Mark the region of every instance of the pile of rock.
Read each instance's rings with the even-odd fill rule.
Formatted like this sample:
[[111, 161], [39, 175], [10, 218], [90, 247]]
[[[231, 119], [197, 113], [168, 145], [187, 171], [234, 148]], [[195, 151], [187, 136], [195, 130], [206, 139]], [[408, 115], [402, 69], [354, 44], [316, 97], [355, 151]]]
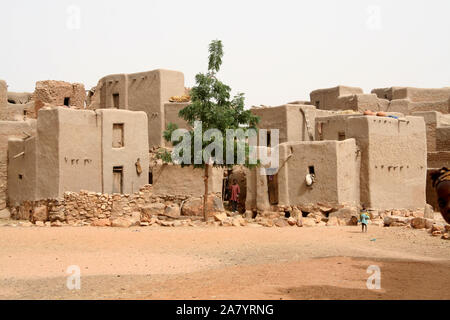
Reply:
[[448, 240], [450, 239], [450, 225], [446, 225], [445, 223], [437, 221], [432, 218], [420, 217], [413, 217], [391, 216], [386, 216], [384, 219], [384, 225], [387, 227], [404, 227], [416, 229], [425, 229], [433, 236], [439, 236], [443, 239]]
[[[70, 192], [65, 193], [63, 199], [49, 199], [37, 201], [26, 201], [21, 205], [11, 209], [11, 218], [18, 220], [28, 220], [33, 223], [56, 223], [72, 225], [83, 225], [129, 227], [135, 225], [150, 225], [159, 221], [176, 220], [195, 220], [201, 218], [203, 214], [203, 198], [175, 195], [158, 196], [153, 194], [151, 186], [147, 185], [134, 194], [106, 194], [83, 191], [78, 193]], [[208, 216], [213, 217], [216, 213], [224, 211], [220, 195], [211, 194], [208, 198], [207, 207]]]

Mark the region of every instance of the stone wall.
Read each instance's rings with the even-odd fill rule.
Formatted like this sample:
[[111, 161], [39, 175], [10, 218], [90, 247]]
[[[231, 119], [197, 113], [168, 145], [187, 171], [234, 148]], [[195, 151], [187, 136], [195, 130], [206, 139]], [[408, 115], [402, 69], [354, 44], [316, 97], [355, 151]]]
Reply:
[[7, 167], [8, 145], [8, 139], [13, 137], [22, 138], [26, 137], [27, 135], [32, 136], [35, 132], [35, 120], [30, 120], [28, 121], [0, 121], [0, 210], [4, 209], [7, 204]]
[[[118, 224], [117, 226], [127, 226], [151, 223], [156, 220], [165, 220], [202, 219], [202, 199], [197, 197], [170, 195], [159, 196], [152, 193], [152, 186], [146, 185], [134, 194], [106, 194], [84, 191], [76, 192], [65, 192], [63, 199], [48, 199], [36, 201], [25, 201], [21, 205], [11, 208], [11, 218], [18, 220], [29, 220], [35, 223], [39, 222], [65, 223], [72, 225], [83, 225], [106, 226]], [[208, 215], [211, 216], [224, 211], [221, 200], [218, 195], [211, 194], [208, 199]]]
[[61, 81], [48, 80], [46, 81], [38, 81], [32, 98], [35, 103], [36, 113], [43, 107], [47, 105], [54, 106], [65, 106], [63, 105], [79, 108], [84, 108], [86, 96], [84, 85], [79, 83], [72, 84], [67, 82]]

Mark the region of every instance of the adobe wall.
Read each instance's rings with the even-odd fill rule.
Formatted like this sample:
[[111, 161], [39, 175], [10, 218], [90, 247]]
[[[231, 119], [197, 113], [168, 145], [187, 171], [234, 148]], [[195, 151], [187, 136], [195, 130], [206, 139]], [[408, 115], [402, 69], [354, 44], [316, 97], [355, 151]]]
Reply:
[[53, 106], [63, 106], [65, 98], [70, 98], [69, 106], [84, 109], [85, 102], [86, 96], [84, 85], [79, 83], [70, 83], [62, 81], [47, 80], [45, 81], [37, 81], [36, 86], [32, 99], [35, 103], [36, 113], [43, 107], [46, 105]]
[[413, 112], [412, 115], [414, 116], [418, 116], [423, 117], [426, 125], [427, 141], [427, 152], [432, 152], [436, 151], [436, 128], [440, 123], [442, 115], [440, 112], [434, 111], [430, 111], [426, 112]]
[[164, 113], [165, 117], [164, 130], [167, 129], [168, 124], [171, 123], [176, 124], [179, 128], [186, 129], [190, 129], [190, 127], [186, 121], [178, 116], [179, 112], [183, 109], [190, 104], [190, 102], [176, 103], [169, 102], [164, 104]]
[[7, 84], [4, 80], [0, 80], [0, 110], [1, 110], [6, 107], [7, 103], [7, 93], [8, 95], [7, 87], [8, 89]]
[[316, 106], [317, 109], [328, 110], [344, 110], [341, 108], [345, 108], [346, 102], [342, 101], [339, 101], [339, 98], [343, 96], [350, 96], [358, 94], [363, 94], [363, 90], [360, 88], [354, 87], [340, 86], [336, 86], [338, 87], [322, 89], [315, 90], [310, 93], [311, 104]]
[[[199, 197], [204, 195], [204, 169], [200, 168], [186, 167], [182, 167], [178, 165], [168, 164], [157, 164], [151, 168], [153, 179], [153, 192], [157, 195], [186, 195]], [[208, 192], [211, 193], [222, 194], [223, 168], [210, 168], [209, 177]]]
[[315, 117], [333, 114], [333, 111], [323, 110], [318, 110], [315, 106], [295, 104], [289, 104], [276, 107], [254, 107], [250, 110], [253, 114], [260, 117], [260, 121], [258, 125], [258, 129], [264, 129], [268, 130], [277, 129], [279, 130], [279, 143], [282, 143], [296, 141], [310, 141], [311, 139], [309, 135], [305, 119], [308, 121], [312, 136], [314, 139], [315, 121]]
[[36, 120], [29, 120], [27, 121], [0, 121], [0, 210], [4, 209], [7, 204], [7, 174], [8, 166], [7, 168], [8, 160], [7, 162], [8, 152], [8, 138], [21, 138], [26, 137], [26, 134], [31, 136], [35, 134], [36, 126]]
[[34, 136], [27, 139], [10, 138], [8, 142], [8, 194], [9, 206], [13, 207], [18, 205], [24, 201], [31, 200], [37, 200], [36, 190], [37, 166], [36, 139]]
[[371, 91], [372, 94], [376, 94], [377, 95], [379, 99], [384, 99], [389, 101], [393, 99], [394, 91], [403, 87], [390, 87], [388, 88], [376, 88], [372, 90]]
[[427, 167], [430, 168], [440, 168], [445, 167], [450, 168], [450, 149], [449, 151], [445, 151], [429, 152], [427, 155]]
[[[246, 175], [246, 185], [247, 187], [245, 209], [251, 211], [257, 211], [262, 212], [271, 210], [271, 206], [269, 200], [268, 189], [267, 176], [262, 174], [261, 175], [261, 170], [264, 170], [264, 165], [258, 168], [254, 168], [247, 170]], [[260, 146], [256, 148], [256, 151], [259, 155], [264, 154], [270, 154], [272, 149], [265, 147]]]
[[12, 104], [26, 104], [30, 102], [32, 98], [33, 93], [23, 92], [13, 92], [9, 91], [7, 94], [8, 102]]
[[[58, 193], [47, 196], [38, 193], [39, 199], [60, 197], [67, 191], [73, 191], [88, 190], [98, 192], [102, 192], [102, 156], [101, 149], [102, 145], [101, 136], [101, 118], [93, 111], [78, 110], [65, 108], [52, 108], [54, 109], [43, 110], [39, 112], [39, 118], [45, 114], [50, 113], [54, 114], [58, 121], [52, 125], [57, 123], [58, 131], [56, 137], [56, 148], [48, 151], [51, 155], [52, 151], [55, 159], [58, 163], [58, 171], [59, 178], [56, 184], [59, 185]], [[55, 171], [55, 167], [46, 167], [47, 161], [40, 158], [38, 166], [39, 174], [40, 179], [45, 180], [45, 177], [51, 173], [46, 171]], [[42, 143], [45, 142], [50, 135], [48, 131], [44, 133], [45, 128], [40, 119], [38, 121], [38, 139], [40, 146], [39, 152], [42, 153]]]
[[438, 126], [436, 130], [436, 151], [450, 151], [450, 126]]
[[135, 111], [143, 111], [147, 113], [148, 121], [148, 135], [149, 147], [160, 146], [164, 146], [164, 140], [161, 133], [165, 130], [165, 125], [164, 104], [173, 96], [180, 96], [185, 93], [184, 80], [184, 76], [182, 72], [159, 69], [151, 71], [139, 73], [110, 75], [100, 79], [93, 95], [90, 99], [92, 101], [88, 108], [90, 109], [105, 108], [114, 108], [114, 103], [113, 94], [119, 94], [119, 108]]
[[450, 106], [449, 101], [445, 100], [433, 102], [412, 102], [407, 99], [398, 99], [396, 100], [392, 100], [389, 105], [387, 111], [394, 112], [399, 112], [404, 114], [409, 115], [415, 112], [437, 111], [441, 113], [446, 114], [450, 113]]
[[422, 88], [405, 87], [401, 88], [396, 88], [393, 92], [392, 99], [407, 99], [413, 102], [434, 102], [446, 100], [450, 99], [450, 88], [437, 88], [439, 89], [431, 88]]
[[[130, 194], [136, 192], [139, 188], [148, 183], [149, 171], [148, 137], [147, 132], [147, 114], [144, 112], [135, 112], [123, 110], [104, 109], [96, 111], [101, 118], [102, 124], [102, 132], [101, 136], [103, 165], [99, 172], [103, 171], [103, 193], [113, 193], [113, 167], [123, 167], [123, 193]], [[123, 124], [123, 147], [119, 148], [113, 148], [113, 124]], [[139, 175], [137, 171], [136, 165], [138, 158], [142, 171]]]
[[35, 106], [35, 102], [29, 102], [25, 104], [15, 104], [7, 103], [4, 107], [0, 109], [0, 120], [9, 121], [22, 121], [26, 119], [36, 119]]
[[[279, 200], [279, 205], [291, 206], [309, 203], [317, 203], [350, 204], [354, 205], [359, 204], [359, 192], [358, 188], [359, 172], [359, 159], [356, 152], [356, 144], [354, 138], [342, 141], [299, 142], [285, 143], [280, 145], [280, 169], [278, 172], [279, 192], [278, 196]], [[316, 180], [312, 186], [308, 187], [305, 180], [311, 166], [313, 166]]]
[[412, 208], [421, 208], [425, 205], [426, 157], [426, 136], [425, 123], [423, 117], [407, 117], [402, 121], [386, 117], [366, 116], [337, 116], [317, 119], [321, 124], [323, 140], [334, 139], [339, 136], [339, 132], [344, 133], [346, 138], [355, 138], [361, 153], [360, 197], [362, 203], [369, 207], [378, 209], [401, 208], [407, 209]]

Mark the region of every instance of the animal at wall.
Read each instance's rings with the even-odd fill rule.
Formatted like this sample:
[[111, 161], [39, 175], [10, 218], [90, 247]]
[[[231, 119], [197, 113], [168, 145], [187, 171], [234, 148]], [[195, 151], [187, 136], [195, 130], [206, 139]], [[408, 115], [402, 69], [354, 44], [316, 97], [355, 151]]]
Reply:
[[439, 209], [444, 219], [448, 223], [450, 223], [450, 169], [444, 167], [440, 169], [430, 172], [430, 176], [432, 180], [438, 200]]

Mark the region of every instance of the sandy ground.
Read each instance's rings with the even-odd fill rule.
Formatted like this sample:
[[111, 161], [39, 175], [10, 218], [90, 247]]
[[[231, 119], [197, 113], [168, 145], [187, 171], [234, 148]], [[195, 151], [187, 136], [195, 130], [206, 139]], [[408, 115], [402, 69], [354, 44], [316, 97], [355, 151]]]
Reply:
[[[269, 228], [248, 226], [244, 227], [190, 227], [170, 228], [154, 227], [122, 229], [114, 228], [68, 227], [56, 228], [40, 227], [0, 227], [0, 299], [6, 299], [450, 299], [450, 242], [433, 237], [424, 231], [401, 228], [369, 227], [368, 234], [362, 234], [359, 227]], [[81, 290], [69, 290], [66, 285], [68, 275], [65, 270], [72, 265], [80, 266], [81, 273]], [[368, 277], [367, 268], [371, 265], [378, 265], [381, 271], [381, 290], [368, 290], [366, 284]]]

